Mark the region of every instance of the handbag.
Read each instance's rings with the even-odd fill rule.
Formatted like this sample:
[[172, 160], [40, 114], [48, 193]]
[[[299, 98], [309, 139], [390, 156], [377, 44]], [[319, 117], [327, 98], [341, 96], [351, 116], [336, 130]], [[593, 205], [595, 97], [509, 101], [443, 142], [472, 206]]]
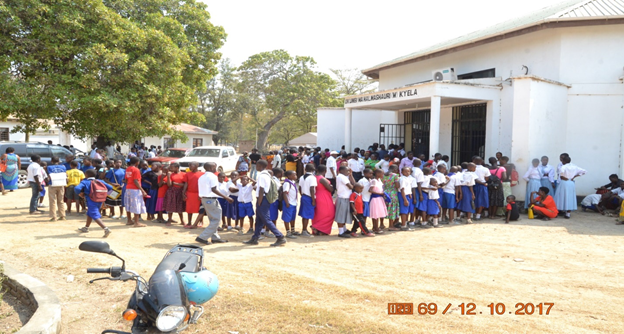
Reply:
[[[122, 189], [121, 187], [113, 186], [113, 189], [108, 192], [107, 197], [109, 199], [114, 201], [118, 200], [122, 193]], [[119, 184], [118, 179], [117, 181], [116, 176], [114, 170], [113, 171], [113, 175], [117, 184]]]
[[55, 187], [59, 187], [61, 186], [66, 187], [67, 185], [67, 174], [65, 173], [50, 173], [49, 176], [51, 184], [50, 186]]

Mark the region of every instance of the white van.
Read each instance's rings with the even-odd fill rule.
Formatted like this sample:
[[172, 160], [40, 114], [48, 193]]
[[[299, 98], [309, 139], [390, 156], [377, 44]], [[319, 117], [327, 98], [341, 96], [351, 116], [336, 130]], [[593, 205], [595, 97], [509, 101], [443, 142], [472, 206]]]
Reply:
[[234, 171], [239, 157], [234, 148], [229, 146], [202, 146], [191, 149], [186, 156], [176, 161], [176, 162], [180, 164], [180, 170], [184, 171], [189, 167], [189, 163], [194, 162], [199, 162], [199, 170], [204, 171], [203, 166], [205, 162], [212, 162], [216, 164], [218, 172], [227, 172]]

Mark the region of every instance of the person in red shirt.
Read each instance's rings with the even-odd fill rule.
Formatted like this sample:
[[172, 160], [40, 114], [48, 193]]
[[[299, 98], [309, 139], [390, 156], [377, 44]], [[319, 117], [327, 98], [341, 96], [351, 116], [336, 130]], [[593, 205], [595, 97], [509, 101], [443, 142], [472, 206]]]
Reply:
[[158, 218], [157, 216], [156, 222], [165, 224], [166, 222], [163, 217], [163, 211], [164, 198], [167, 191], [169, 187], [168, 188], [167, 180], [168, 166], [163, 166], [161, 171], [158, 175], [158, 196], [155, 209], [158, 214]]
[[168, 220], [166, 225], [169, 226], [177, 222], [173, 220], [173, 213], [178, 213], [182, 225], [185, 225], [183, 214], [186, 210], [186, 206], [184, 200], [184, 193], [183, 189], [186, 183], [185, 173], [179, 171], [180, 167], [178, 163], [170, 163], [167, 179], [168, 189], [164, 197], [163, 210], [168, 212]]
[[[141, 173], [137, 166], [140, 161], [139, 157], [131, 157], [125, 176], [126, 188], [124, 202], [124, 206], [127, 212], [127, 225], [132, 225], [135, 227], [145, 227], [146, 225], [139, 223], [140, 214], [146, 214], [146, 208], [144, 198], [148, 195], [141, 186]], [[131, 218], [133, 213], [134, 215], [133, 219]]]
[[366, 226], [365, 219], [363, 215], [364, 210], [364, 206], [362, 196], [363, 185], [357, 182], [353, 187], [353, 192], [350, 197], [350, 201], [351, 211], [353, 219], [353, 226], [351, 230], [351, 237], [357, 237], [357, 231], [360, 227], [363, 235], [374, 238], [375, 234], [371, 233]]
[[547, 221], [558, 216], [558, 210], [556, 204], [552, 196], [548, 195], [549, 191], [548, 187], [540, 187], [537, 193], [539, 197], [533, 198], [533, 196], [536, 192], [531, 193], [532, 198], [531, 203], [533, 206], [533, 210], [536, 218], [540, 218]]
[[205, 173], [198, 171], [198, 162], [191, 162], [189, 165], [189, 172], [185, 173], [184, 180], [184, 185], [183, 189], [184, 199], [186, 203], [186, 210], [188, 218], [188, 225], [185, 225], [185, 228], [191, 228], [193, 220], [192, 219], [194, 213], [199, 213], [201, 202], [199, 195], [198, 182], [199, 178]]

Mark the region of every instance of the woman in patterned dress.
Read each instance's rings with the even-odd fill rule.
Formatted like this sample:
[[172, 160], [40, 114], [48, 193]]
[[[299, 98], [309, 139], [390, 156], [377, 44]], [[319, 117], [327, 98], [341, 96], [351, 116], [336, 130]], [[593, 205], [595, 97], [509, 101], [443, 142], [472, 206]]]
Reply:
[[[389, 226], [392, 227], [396, 223], [399, 216], [398, 188], [400, 188], [398, 172], [398, 165], [393, 165], [389, 167], [388, 172], [384, 174], [383, 181], [383, 186], [384, 192], [388, 194], [391, 200], [390, 203], [387, 203], [387, 209], [388, 213], [387, 218], [389, 222]], [[381, 224], [380, 229], [384, 229], [387, 227], [384, 226], [383, 219], [381, 219]]]

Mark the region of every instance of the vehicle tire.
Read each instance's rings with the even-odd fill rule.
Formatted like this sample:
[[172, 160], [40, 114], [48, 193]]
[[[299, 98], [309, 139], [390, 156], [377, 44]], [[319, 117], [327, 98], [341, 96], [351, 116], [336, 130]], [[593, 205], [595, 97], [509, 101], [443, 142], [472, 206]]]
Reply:
[[20, 170], [18, 173], [18, 189], [28, 188], [30, 186], [27, 180], [27, 171], [23, 170]]
[[217, 170], [219, 173], [223, 173], [224, 171], [222, 167], [218, 167]]

